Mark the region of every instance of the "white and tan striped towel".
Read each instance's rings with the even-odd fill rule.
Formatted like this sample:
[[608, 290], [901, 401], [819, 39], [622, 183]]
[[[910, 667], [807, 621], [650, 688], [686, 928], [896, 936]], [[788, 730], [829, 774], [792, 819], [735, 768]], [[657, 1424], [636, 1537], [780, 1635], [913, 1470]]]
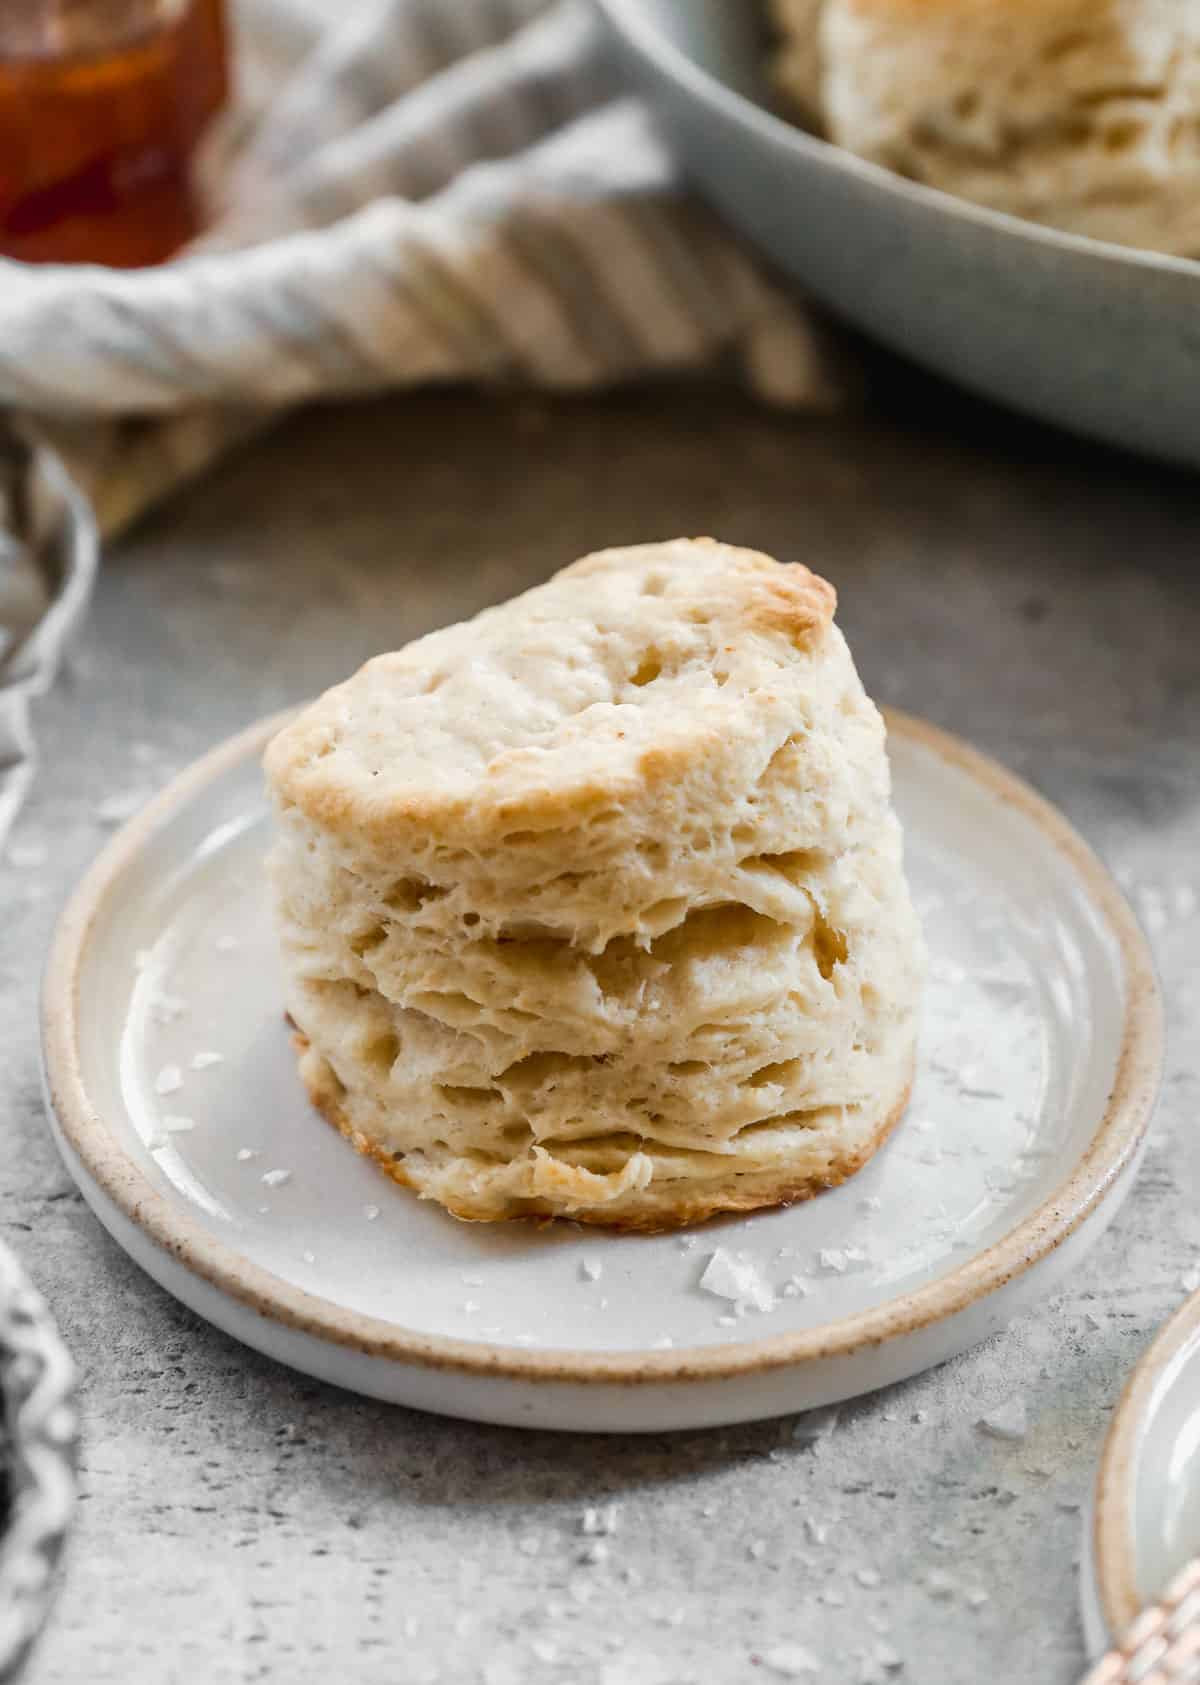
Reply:
[[[169, 265], [132, 273], [73, 266], [31, 267], [0, 261], [0, 400], [57, 448], [109, 534], [286, 407], [311, 398], [462, 380], [578, 390], [724, 362], [774, 402], [827, 404], [836, 394], [821, 334], [704, 209], [683, 191], [647, 111], [613, 84], [598, 22], [586, 0], [243, 0], [235, 12], [241, 93], [206, 162], [213, 221], [206, 236]], [[5, 572], [0, 548], [0, 699], [5, 691]], [[37, 684], [44, 684], [61, 640], [46, 639]], [[22, 759], [4, 733], [0, 707], [0, 767]]]

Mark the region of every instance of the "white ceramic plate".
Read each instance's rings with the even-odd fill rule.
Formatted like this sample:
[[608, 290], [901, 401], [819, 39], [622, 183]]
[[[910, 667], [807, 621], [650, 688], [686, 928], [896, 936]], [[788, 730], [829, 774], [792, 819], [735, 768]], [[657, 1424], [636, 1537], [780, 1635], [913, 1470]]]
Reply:
[[1095, 1499], [1087, 1525], [1081, 1575], [1084, 1624], [1090, 1650], [1097, 1655], [1121, 1634], [1142, 1607], [1158, 1598], [1176, 1574], [1200, 1553], [1200, 1292], [1190, 1299], [1161, 1332], [1137, 1367], [1114, 1414], [1101, 1463]]
[[[711, 1224], [691, 1236], [613, 1237], [567, 1225], [464, 1225], [394, 1187], [313, 1114], [293, 1067], [261, 863], [269, 832], [258, 761], [274, 721], [252, 728], [187, 771], [109, 846], [75, 895], [57, 932], [43, 997], [47, 1094], [64, 1158], [96, 1212], [121, 1244], [168, 1290], [237, 1338], [299, 1369], [375, 1396], [477, 1419], [569, 1429], [646, 1430], [734, 1422], [828, 1403], [909, 1376], [994, 1332], [1059, 1278], [1101, 1234], [1134, 1176], [1158, 1077], [1161, 1014], [1145, 945], [1118, 891], [1063, 819], [1018, 781], [952, 739], [910, 719], [891, 719], [892, 760], [911, 873], [933, 956], [920, 1074], [907, 1121], [867, 1169], [843, 1188], [789, 1209]], [[715, 1246], [749, 1253], [776, 1287], [797, 1276], [803, 1289], [744, 1316], [697, 1286]]]

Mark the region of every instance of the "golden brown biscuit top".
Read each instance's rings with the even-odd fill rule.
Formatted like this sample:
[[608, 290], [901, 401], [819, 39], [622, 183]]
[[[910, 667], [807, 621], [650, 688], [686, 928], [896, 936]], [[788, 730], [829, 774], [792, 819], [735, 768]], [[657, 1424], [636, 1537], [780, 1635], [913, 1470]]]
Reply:
[[761, 554], [700, 538], [614, 549], [588, 556], [513, 600], [370, 661], [348, 681], [330, 690], [281, 731], [268, 748], [265, 767], [275, 795], [331, 829], [386, 834], [389, 826], [426, 822], [437, 830], [467, 811], [500, 824], [510, 815], [551, 823], [577, 800], [617, 797], [695, 761], [746, 729], [748, 717], [778, 711], [833, 621], [834, 589], [801, 564], [782, 565]]

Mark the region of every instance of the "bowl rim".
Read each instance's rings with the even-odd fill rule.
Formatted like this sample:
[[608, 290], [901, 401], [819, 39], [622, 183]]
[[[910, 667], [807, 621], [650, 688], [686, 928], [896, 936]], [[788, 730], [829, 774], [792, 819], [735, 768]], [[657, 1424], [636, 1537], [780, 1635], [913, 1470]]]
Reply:
[[46, 1305], [30, 1283], [14, 1253], [0, 1243], [0, 1390], [12, 1468], [9, 1512], [0, 1531], [0, 1679], [14, 1676], [41, 1630], [58, 1589], [57, 1569], [74, 1512], [79, 1425], [74, 1399], [77, 1372]]
[[1049, 250], [1066, 252], [1117, 268], [1139, 268], [1196, 281], [1200, 276], [1200, 260], [1111, 242], [1042, 224], [979, 204], [927, 184], [913, 181], [808, 131], [732, 87], [670, 40], [645, 9], [642, 0], [591, 0], [614, 34], [661, 74], [759, 136], [794, 153], [855, 178], [877, 191], [905, 199], [927, 211]]
[[1140, 1456], [1152, 1409], [1174, 1367], [1200, 1343], [1200, 1292], [1195, 1292], [1166, 1322], [1136, 1365], [1118, 1401], [1104, 1443], [1096, 1481], [1091, 1540], [1096, 1588], [1110, 1635], [1120, 1636], [1145, 1605], [1137, 1584], [1137, 1545], [1135, 1517]]
[[1083, 1225], [1137, 1159], [1157, 1095], [1163, 1047], [1163, 1009], [1147, 943], [1124, 897], [1101, 863], [1061, 813], [1016, 776], [949, 733], [903, 713], [886, 711], [889, 731], [945, 760], [1029, 819], [1073, 868], [1119, 947], [1126, 990], [1124, 1027], [1112, 1091], [1091, 1140], [1066, 1177], [1030, 1215], [990, 1246], [939, 1279], [867, 1312], [816, 1327], [732, 1345], [656, 1351], [535, 1350], [414, 1332], [310, 1294], [250, 1262], [154, 1185], [107, 1127], [89, 1100], [80, 1056], [81, 970], [92, 930], [105, 901], [147, 842], [197, 791], [261, 750], [293, 709], [227, 739], [184, 771], [110, 842], [83, 879], [60, 917], [50, 951], [42, 992], [43, 1064], [47, 1095], [69, 1147], [107, 1198], [154, 1243], [196, 1276], [274, 1323], [377, 1359], [473, 1375], [529, 1381], [636, 1385], [724, 1380], [850, 1356], [926, 1329], [964, 1311], [1043, 1261]]

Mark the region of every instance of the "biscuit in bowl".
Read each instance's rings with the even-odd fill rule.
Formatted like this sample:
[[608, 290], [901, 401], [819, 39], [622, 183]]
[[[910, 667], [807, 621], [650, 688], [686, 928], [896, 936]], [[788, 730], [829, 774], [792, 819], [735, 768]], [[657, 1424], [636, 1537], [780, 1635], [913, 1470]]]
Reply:
[[833, 142], [910, 178], [1000, 211], [1093, 238], [1178, 255], [1200, 254], [1200, 4], [1195, 0], [812, 0], [772, 0], [782, 42], [776, 76], [803, 116], [817, 109], [819, 125]]
[[588, 556], [526, 595], [376, 659], [292, 720], [270, 744], [265, 762], [278, 822], [272, 868], [292, 1017], [307, 1091], [326, 1117], [395, 1178], [465, 1219], [559, 1216], [626, 1229], [661, 1229], [804, 1197], [844, 1180], [868, 1160], [901, 1115], [912, 1079], [922, 947], [903, 874], [899, 827], [891, 809], [883, 727], [833, 621], [834, 591], [806, 568], [702, 539], [640, 546]]

